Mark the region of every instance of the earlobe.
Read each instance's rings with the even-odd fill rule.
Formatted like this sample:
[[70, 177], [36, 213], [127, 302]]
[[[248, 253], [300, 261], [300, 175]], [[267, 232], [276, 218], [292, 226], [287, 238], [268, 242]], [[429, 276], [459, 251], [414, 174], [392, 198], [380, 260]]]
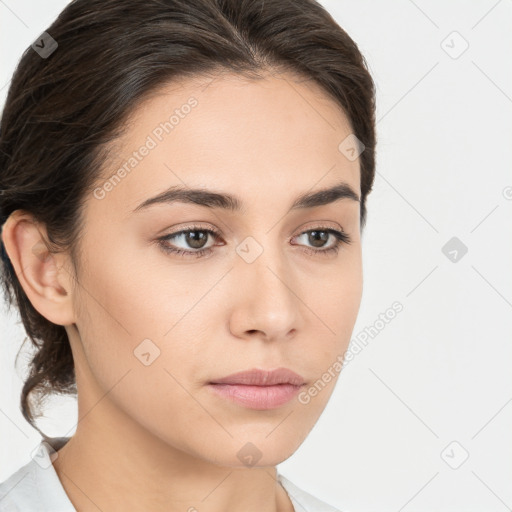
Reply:
[[74, 323], [75, 319], [72, 306], [71, 285], [72, 278], [65, 266], [66, 255], [62, 253], [52, 253], [45, 242], [46, 232], [45, 227], [35, 221], [31, 215], [19, 209], [12, 213], [4, 224], [2, 230], [2, 239], [7, 253], [22, 287], [30, 302], [38, 312], [50, 321], [58, 325], [68, 325]]

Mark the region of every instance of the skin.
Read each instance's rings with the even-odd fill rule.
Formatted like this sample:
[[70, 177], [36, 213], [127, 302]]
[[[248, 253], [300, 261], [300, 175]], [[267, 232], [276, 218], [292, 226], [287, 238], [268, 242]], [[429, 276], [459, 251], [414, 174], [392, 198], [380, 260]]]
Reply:
[[[337, 380], [337, 375], [306, 405], [296, 399], [274, 410], [254, 410], [213, 395], [206, 383], [244, 369], [288, 367], [304, 377], [308, 388], [346, 351], [359, 309], [363, 287], [359, 202], [347, 199], [307, 210], [288, 211], [296, 196], [345, 181], [360, 196], [360, 160], [349, 161], [337, 147], [353, 130], [339, 107], [314, 82], [275, 72], [258, 81], [226, 74], [210, 79], [190, 79], [164, 87], [139, 107], [133, 114], [104, 178], [109, 178], [146, 139], [153, 129], [193, 96], [199, 103], [139, 164], [100, 201], [91, 194], [85, 198], [85, 229], [80, 249], [79, 272], [76, 276], [68, 253], [45, 253], [46, 230], [23, 211], [14, 212], [3, 226], [2, 237], [18, 277], [33, 306], [47, 319], [66, 328], [74, 356], [78, 394], [78, 422], [75, 435], [58, 453], [54, 466], [65, 490], [78, 511], [123, 511], [127, 510], [223, 512], [230, 511], [293, 511], [291, 501], [276, 479], [276, 465], [291, 456], [303, 442], [325, 408]], [[131, 214], [136, 205], [175, 184], [233, 193], [244, 203], [244, 214], [183, 203], [159, 205]], [[212, 255], [201, 258], [167, 255], [155, 240], [190, 225], [219, 230], [221, 239], [209, 238], [205, 245], [214, 247]], [[321, 225], [346, 232], [352, 243], [341, 245], [337, 255], [306, 255], [301, 248], [321, 249], [304, 233]], [[250, 265], [234, 249], [250, 235], [264, 250]], [[149, 339], [161, 350], [159, 356], [147, 367], [133, 353], [144, 339]], [[253, 467], [243, 464], [236, 454], [249, 441], [258, 448], [262, 456]], [[183, 250], [195, 250], [182, 236], [167, 242]], [[334, 246], [335, 238], [330, 236], [324, 247]]]

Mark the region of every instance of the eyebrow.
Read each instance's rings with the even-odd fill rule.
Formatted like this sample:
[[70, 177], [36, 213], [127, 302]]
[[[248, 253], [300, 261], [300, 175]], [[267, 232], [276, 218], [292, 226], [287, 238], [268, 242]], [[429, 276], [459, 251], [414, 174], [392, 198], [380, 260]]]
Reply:
[[[167, 204], [178, 202], [191, 203], [210, 208], [218, 208], [233, 212], [238, 213], [243, 211], [243, 202], [236, 196], [223, 192], [197, 188], [193, 189], [178, 185], [179, 186], [173, 186], [159, 194], [144, 201], [135, 208], [132, 213], [145, 209], [152, 205], [159, 204]], [[356, 192], [344, 181], [332, 187], [305, 193], [297, 197], [291, 205], [290, 210], [305, 209], [326, 205], [342, 199], [348, 199], [353, 201], [360, 202], [360, 199]]]

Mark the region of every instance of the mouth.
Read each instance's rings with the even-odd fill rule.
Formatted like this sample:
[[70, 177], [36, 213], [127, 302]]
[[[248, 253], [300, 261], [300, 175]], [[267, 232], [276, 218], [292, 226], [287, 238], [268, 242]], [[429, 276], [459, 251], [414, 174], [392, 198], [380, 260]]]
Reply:
[[254, 369], [240, 372], [208, 382], [208, 386], [216, 395], [248, 408], [259, 410], [276, 409], [291, 401], [305, 384], [305, 380], [300, 375], [286, 368], [279, 368], [273, 371]]

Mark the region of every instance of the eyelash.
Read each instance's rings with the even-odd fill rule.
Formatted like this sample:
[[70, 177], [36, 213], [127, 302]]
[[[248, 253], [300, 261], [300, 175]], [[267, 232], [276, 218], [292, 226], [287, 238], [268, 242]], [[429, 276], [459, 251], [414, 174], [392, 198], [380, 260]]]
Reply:
[[[192, 232], [203, 232], [215, 236], [216, 241], [221, 235], [214, 230], [203, 228], [196, 226], [191, 226], [189, 228], [158, 238], [158, 243], [164, 252], [173, 254], [179, 256], [200, 258], [213, 251], [212, 247], [193, 251], [189, 251], [182, 249], [177, 249], [170, 246], [165, 243], [169, 240], [184, 234]], [[345, 232], [319, 226], [301, 233], [297, 236], [316, 231], [332, 234], [336, 239], [336, 244], [328, 249], [313, 249], [309, 247], [303, 247], [303, 251], [310, 255], [316, 255], [320, 254], [325, 256], [338, 253], [342, 244], [351, 244], [351, 239]]]

